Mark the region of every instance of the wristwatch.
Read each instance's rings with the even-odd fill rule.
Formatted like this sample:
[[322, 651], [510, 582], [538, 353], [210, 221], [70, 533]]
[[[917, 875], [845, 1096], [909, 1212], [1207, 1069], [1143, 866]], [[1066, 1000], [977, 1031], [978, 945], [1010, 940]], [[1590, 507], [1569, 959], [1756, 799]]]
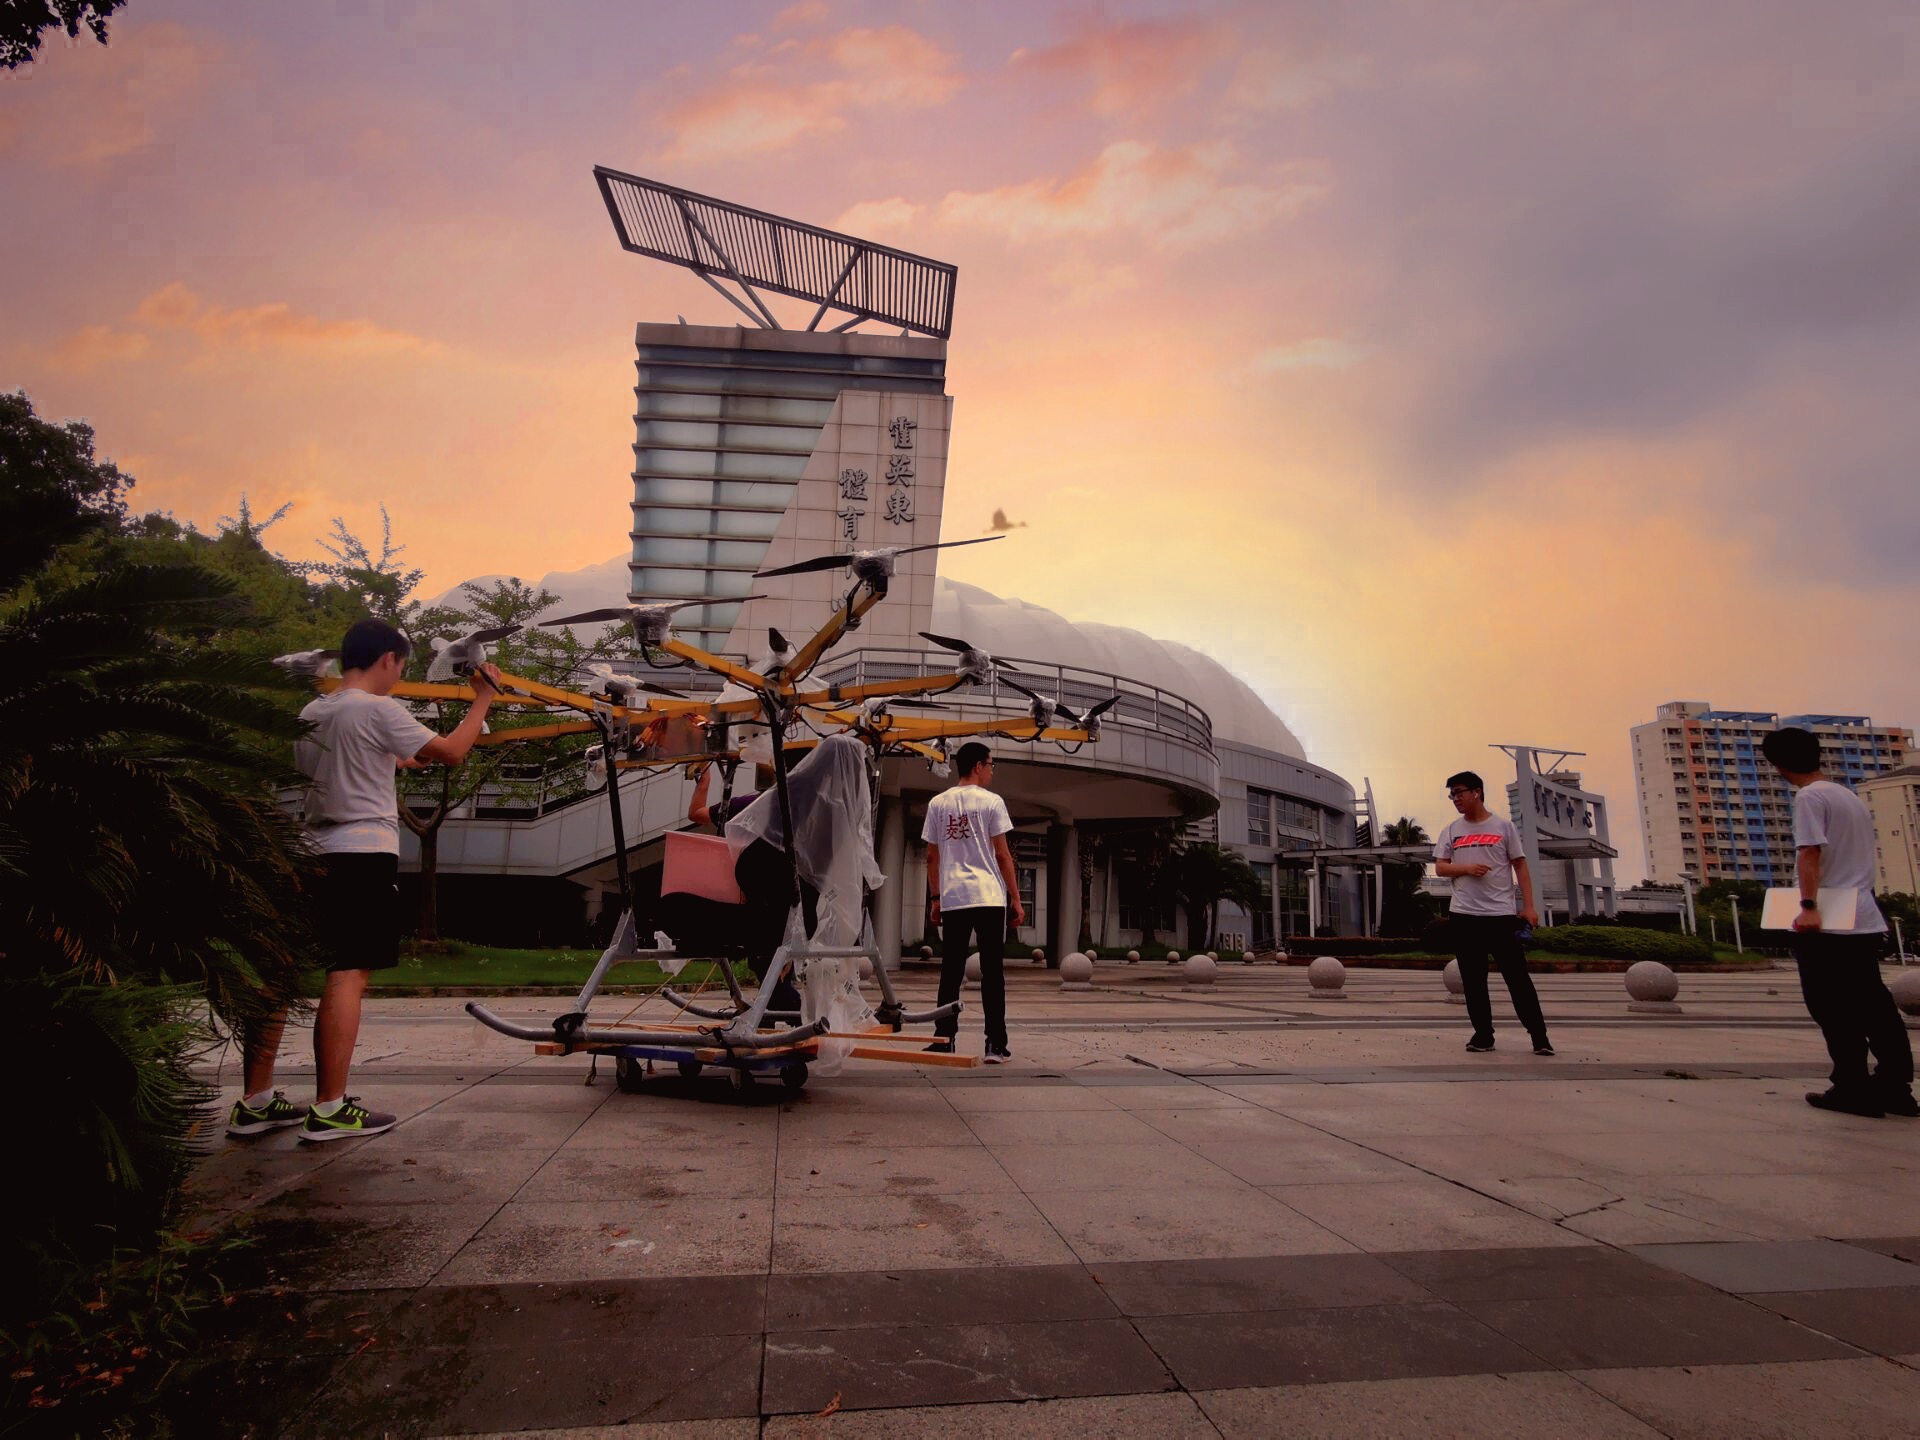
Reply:
[[1818, 901], [1814, 899], [1801, 898], [1800, 903], [1800, 908], [1804, 911], [1813, 911], [1818, 909]]

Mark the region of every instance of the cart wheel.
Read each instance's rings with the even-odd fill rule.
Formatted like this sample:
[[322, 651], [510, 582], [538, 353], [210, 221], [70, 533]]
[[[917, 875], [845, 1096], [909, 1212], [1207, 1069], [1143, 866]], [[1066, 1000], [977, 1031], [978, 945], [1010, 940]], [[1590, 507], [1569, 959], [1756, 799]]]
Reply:
[[805, 1063], [798, 1063], [783, 1069], [782, 1080], [787, 1089], [797, 1091], [805, 1086], [809, 1077], [809, 1070]]
[[644, 1063], [624, 1054], [618, 1054], [615, 1060], [615, 1078], [618, 1089], [625, 1093], [638, 1093], [644, 1088], [645, 1070]]
[[682, 1079], [691, 1081], [696, 1079], [701, 1075], [703, 1067], [701, 1062], [694, 1060], [682, 1060], [677, 1063], [677, 1071]]

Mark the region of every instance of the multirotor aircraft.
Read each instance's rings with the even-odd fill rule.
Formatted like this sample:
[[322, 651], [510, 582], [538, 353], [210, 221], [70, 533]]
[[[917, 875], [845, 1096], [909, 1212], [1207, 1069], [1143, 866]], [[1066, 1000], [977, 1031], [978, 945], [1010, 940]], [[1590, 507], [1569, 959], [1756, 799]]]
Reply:
[[[677, 638], [674, 613], [707, 601], [665, 601], [592, 611], [535, 623], [552, 627], [619, 619], [630, 623], [643, 658], [656, 667], [681, 666], [717, 675], [725, 686], [719, 699], [698, 699], [594, 665], [583, 693], [504, 673], [496, 701], [554, 714], [550, 722], [495, 730], [476, 743], [498, 745], [597, 733], [587, 759], [590, 776], [605, 775], [622, 912], [614, 938], [570, 1008], [544, 1028], [505, 1020], [476, 1002], [466, 1007], [482, 1024], [551, 1053], [612, 1053], [621, 1088], [634, 1089], [654, 1060], [667, 1060], [689, 1075], [710, 1064], [725, 1068], [742, 1089], [755, 1073], [778, 1073], [789, 1087], [803, 1084], [829, 1022], [768, 1009], [777, 981], [800, 960], [868, 961], [882, 996], [871, 1026], [852, 1035], [851, 1056], [924, 1064], [971, 1065], [970, 1057], [901, 1049], [902, 1027], [956, 1013], [959, 1003], [917, 1015], [905, 1012], [872, 941], [871, 913], [860, 945], [833, 950], [791, 940], [780, 949], [752, 997], [743, 992], [729, 962], [715, 965], [729, 996], [718, 1008], [705, 1006], [667, 986], [659, 994], [702, 1024], [589, 1025], [587, 1010], [611, 968], [629, 960], [677, 961], [680, 951], [641, 949], [619, 791], [623, 771], [656, 772], [716, 763], [729, 790], [742, 754], [733, 733], [742, 726], [763, 726], [780, 741], [769, 745], [774, 797], [786, 837], [795, 834], [788, 786], [789, 754], [811, 748], [828, 729], [852, 733], [866, 746], [869, 784], [877, 806], [879, 761], [886, 755], [916, 755], [940, 770], [953, 740], [987, 736], [1073, 748], [1098, 738], [1100, 716], [1114, 701], [1095, 706], [1084, 717], [1008, 679], [1031, 702], [1024, 714], [994, 719], [902, 715], [895, 708], [928, 704], [922, 697], [993, 683], [1011, 668], [961, 639], [926, 637], [957, 654], [952, 671], [853, 685], [808, 686], [815, 665], [887, 594], [896, 555], [945, 545], [824, 556], [760, 574], [767, 576], [848, 567], [855, 581], [821, 629], [797, 647], [771, 629], [767, 654], [746, 666]], [[497, 627], [436, 647], [431, 683], [402, 682], [390, 693], [403, 699], [474, 701], [473, 672], [488, 661], [488, 646], [520, 627]], [[786, 849], [790, 900], [814, 928], [789, 841]], [[338, 679], [316, 678], [320, 689], [337, 688]]]

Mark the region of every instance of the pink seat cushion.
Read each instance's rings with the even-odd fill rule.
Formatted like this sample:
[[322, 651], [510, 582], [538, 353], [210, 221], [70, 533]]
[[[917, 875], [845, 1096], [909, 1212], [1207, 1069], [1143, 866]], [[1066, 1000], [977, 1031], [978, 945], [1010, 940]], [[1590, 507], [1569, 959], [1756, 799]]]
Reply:
[[724, 837], [685, 832], [670, 832], [663, 837], [665, 845], [661, 889], [663, 895], [690, 894], [725, 904], [741, 905], [746, 901], [735, 880], [733, 858]]

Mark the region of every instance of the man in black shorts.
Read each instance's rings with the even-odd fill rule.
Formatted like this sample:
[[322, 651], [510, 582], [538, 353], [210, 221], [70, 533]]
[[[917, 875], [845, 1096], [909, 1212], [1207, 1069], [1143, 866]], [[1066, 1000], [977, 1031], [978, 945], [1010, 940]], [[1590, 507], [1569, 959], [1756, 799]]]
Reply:
[[397, 901], [398, 839], [396, 769], [427, 763], [462, 764], [481, 732], [500, 679], [494, 666], [483, 666], [471, 677], [477, 700], [451, 734], [438, 736], [391, 696], [412, 646], [406, 635], [387, 623], [367, 618], [350, 627], [341, 645], [342, 684], [336, 691], [313, 700], [301, 713], [314, 728], [295, 745], [295, 763], [312, 782], [306, 801], [305, 828], [323, 863], [313, 898], [312, 919], [327, 972], [313, 1027], [317, 1077], [314, 1103], [303, 1111], [273, 1087], [274, 1067], [284, 1028], [284, 1015], [245, 1038], [245, 1093], [230, 1112], [228, 1135], [249, 1135], [299, 1124], [301, 1141], [318, 1142], [380, 1133], [396, 1124], [396, 1116], [366, 1109], [345, 1091], [370, 973], [397, 965], [400, 924]]

